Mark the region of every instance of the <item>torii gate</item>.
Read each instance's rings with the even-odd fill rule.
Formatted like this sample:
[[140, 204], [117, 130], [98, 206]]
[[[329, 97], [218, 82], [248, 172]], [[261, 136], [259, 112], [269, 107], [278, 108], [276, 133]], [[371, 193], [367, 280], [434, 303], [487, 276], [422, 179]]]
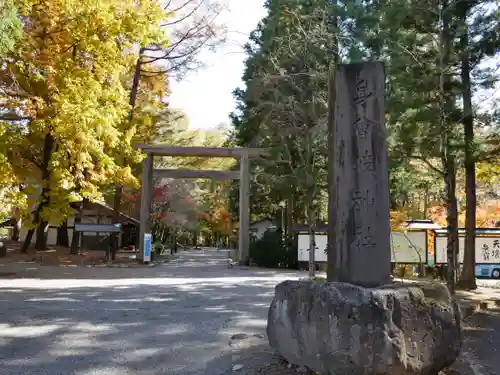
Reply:
[[[248, 148], [204, 147], [181, 147], [157, 145], [137, 145], [136, 148], [141, 149], [146, 155], [143, 164], [143, 171], [140, 214], [140, 237], [139, 246], [141, 257], [144, 251], [145, 235], [151, 232], [151, 211], [153, 180], [153, 175], [166, 178], [185, 179], [240, 180], [239, 205], [239, 246], [238, 251], [240, 263], [247, 264], [249, 257], [250, 207], [249, 201], [250, 189], [250, 159], [266, 155], [266, 151], [262, 149]], [[227, 157], [239, 159], [240, 163], [240, 171], [203, 170], [175, 169], [153, 169], [153, 156], [190, 157]]]

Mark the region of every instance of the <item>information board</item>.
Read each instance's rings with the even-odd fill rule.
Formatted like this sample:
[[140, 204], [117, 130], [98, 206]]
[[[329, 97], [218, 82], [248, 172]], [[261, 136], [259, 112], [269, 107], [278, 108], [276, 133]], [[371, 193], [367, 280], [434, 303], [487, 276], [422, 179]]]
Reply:
[[[327, 234], [315, 234], [315, 245], [316, 243], [315, 252], [315, 262], [327, 262], [326, 248], [327, 248]], [[298, 234], [298, 261], [303, 262], [309, 262], [309, 234]]]
[[[425, 231], [417, 232], [409, 232], [405, 233], [399, 232], [395, 232], [391, 233], [391, 262], [404, 263], [415, 263], [426, 262], [427, 244], [427, 239]], [[315, 234], [315, 262], [327, 262], [327, 256], [326, 252], [328, 239], [326, 234]], [[305, 262], [309, 262], [309, 235], [305, 233], [298, 234], [298, 261]]]
[[[476, 237], [475, 246], [475, 254], [476, 264], [486, 263], [487, 264], [500, 264], [500, 237]], [[436, 237], [436, 263], [447, 263], [447, 237]], [[465, 246], [465, 239], [462, 237], [459, 238], [459, 262], [463, 263], [464, 250]]]
[[413, 263], [426, 263], [427, 245], [427, 237], [425, 231], [416, 231], [414, 232], [410, 231], [408, 232], [391, 232], [391, 262], [396, 263], [404, 263], [408, 264]]

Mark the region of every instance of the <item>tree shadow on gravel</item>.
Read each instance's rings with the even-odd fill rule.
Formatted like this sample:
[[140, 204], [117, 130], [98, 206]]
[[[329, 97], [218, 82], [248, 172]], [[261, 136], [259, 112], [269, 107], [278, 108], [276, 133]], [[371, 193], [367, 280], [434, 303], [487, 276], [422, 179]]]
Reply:
[[500, 365], [500, 309], [498, 306], [477, 312], [471, 316], [465, 319], [463, 332], [464, 336], [463, 355], [468, 363], [475, 369], [475, 374], [488, 375], [495, 375], [499, 373]]
[[236, 356], [251, 352], [256, 345], [267, 349], [267, 340], [254, 342], [250, 346], [228, 345], [233, 334], [264, 334], [267, 321], [267, 312], [273, 296], [275, 285], [287, 278], [298, 278], [302, 273], [259, 269], [227, 269], [225, 253], [207, 252], [181, 252], [172, 262], [152, 268], [106, 268], [60, 267], [0, 264], [0, 272], [15, 272], [17, 277], [0, 279], [0, 357], [3, 361], [0, 374], [12, 375], [31, 374], [96, 375], [219, 375], [231, 369]]
[[208, 281], [196, 284], [120, 286], [115, 284], [108, 286], [39, 289], [32, 288], [2, 287], [0, 301], [0, 356], [3, 360], [1, 374], [63, 374], [67, 375], [98, 374], [108, 375], [119, 374], [220, 374], [228, 369], [232, 362], [225, 357], [229, 353], [233, 354], [235, 349], [228, 344], [230, 337], [236, 333], [261, 334], [265, 332], [267, 310], [273, 295], [274, 282], [244, 283]]

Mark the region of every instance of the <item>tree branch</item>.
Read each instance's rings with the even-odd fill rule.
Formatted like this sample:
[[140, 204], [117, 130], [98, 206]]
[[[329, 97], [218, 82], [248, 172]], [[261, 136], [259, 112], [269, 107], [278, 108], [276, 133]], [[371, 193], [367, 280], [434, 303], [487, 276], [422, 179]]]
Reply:
[[423, 162], [432, 170], [437, 173], [441, 175], [444, 175], [444, 171], [440, 170], [439, 168], [435, 166], [423, 156], [415, 155], [411, 155], [411, 158], [422, 161]]
[[0, 114], [0, 120], [7, 121], [28, 121], [33, 119], [32, 117], [28, 116], [21, 116], [14, 113], [3, 113], [5, 114]]

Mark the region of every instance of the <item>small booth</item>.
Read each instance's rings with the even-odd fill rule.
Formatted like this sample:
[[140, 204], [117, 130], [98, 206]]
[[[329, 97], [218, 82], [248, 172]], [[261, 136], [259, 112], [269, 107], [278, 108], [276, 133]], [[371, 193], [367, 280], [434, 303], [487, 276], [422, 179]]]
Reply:
[[[80, 233], [79, 240], [78, 249], [80, 254], [82, 248], [84, 244], [84, 233], [89, 233], [105, 234], [109, 235], [113, 233], [121, 233], [121, 224], [91, 224], [75, 223], [74, 232], [76, 233]], [[115, 237], [109, 236], [109, 241], [108, 245], [105, 249], [107, 258], [110, 259], [110, 258], [114, 260], [115, 255], [118, 248], [118, 243], [113, 243], [112, 239]]]

